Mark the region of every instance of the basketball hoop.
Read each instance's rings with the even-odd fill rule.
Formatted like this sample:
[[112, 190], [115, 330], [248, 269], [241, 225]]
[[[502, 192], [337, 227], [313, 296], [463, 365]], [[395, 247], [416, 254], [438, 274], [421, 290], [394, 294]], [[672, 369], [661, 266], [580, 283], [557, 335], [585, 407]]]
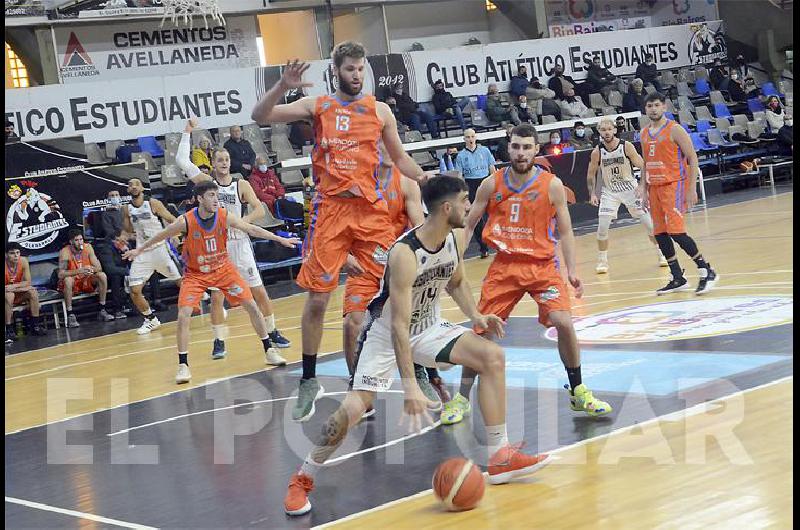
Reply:
[[171, 18], [173, 24], [178, 25], [178, 19], [183, 18], [182, 23], [189, 26], [191, 28], [193, 24], [193, 17], [199, 15], [203, 17], [205, 27], [208, 28], [208, 22], [206, 17], [209, 16], [219, 24], [225, 25], [225, 21], [218, 4], [218, 0], [162, 0], [164, 11], [161, 24], [162, 28], [167, 18]]

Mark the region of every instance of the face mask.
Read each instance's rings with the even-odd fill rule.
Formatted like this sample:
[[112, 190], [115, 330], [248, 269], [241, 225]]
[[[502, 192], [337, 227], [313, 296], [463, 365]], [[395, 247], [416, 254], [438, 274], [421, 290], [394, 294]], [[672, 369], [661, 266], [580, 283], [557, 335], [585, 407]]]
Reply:
[[551, 144], [558, 144], [562, 141], [561, 140], [560, 136], [555, 136], [551, 138]]
[[520, 107], [523, 108], [527, 108], [527, 103], [520, 103]]
[[731, 79], [735, 81], [738, 80], [738, 76], [734, 75], [733, 76], [732, 74]]
[[110, 205], [115, 206], [119, 206], [121, 203], [121, 198], [119, 197], [111, 197], [109, 200]]
[[401, 89], [396, 89], [394, 94], [401, 95], [403, 94], [403, 90]]
[[577, 137], [582, 138], [585, 136], [585, 130], [583, 129], [578, 129], [575, 131]]
[[261, 164], [263, 165], [259, 165], [258, 168], [261, 172], [267, 172], [268, 166], [265, 164]]

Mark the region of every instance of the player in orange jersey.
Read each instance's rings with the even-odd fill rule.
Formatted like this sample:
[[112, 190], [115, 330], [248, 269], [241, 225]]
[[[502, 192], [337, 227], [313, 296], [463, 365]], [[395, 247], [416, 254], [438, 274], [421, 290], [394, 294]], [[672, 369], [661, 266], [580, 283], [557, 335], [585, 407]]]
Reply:
[[317, 189], [310, 226], [304, 247], [304, 260], [296, 283], [309, 292], [301, 319], [303, 368], [298, 397], [291, 416], [294, 421], [307, 421], [313, 414], [315, 401], [324, 391], [315, 378], [316, 358], [321, 341], [324, 315], [332, 292], [338, 286], [339, 274], [350, 253], [355, 256], [372, 285], [367, 299], [377, 293], [385, 264], [388, 249], [394, 240], [386, 203], [378, 193], [376, 177], [379, 162], [377, 142], [382, 138], [388, 152], [401, 173], [416, 181], [424, 180], [426, 175], [404, 150], [397, 131], [396, 121], [389, 107], [371, 95], [362, 93], [366, 64], [366, 51], [360, 43], [345, 42], [336, 46], [332, 54], [334, 71], [338, 85], [335, 95], [302, 98], [290, 104], [277, 104], [288, 90], [312, 86], [301, 78], [310, 65], [296, 61], [285, 65], [281, 79], [257, 104], [251, 118], [259, 124], [306, 120], [314, 123], [315, 144], [312, 154], [312, 171]]
[[63, 294], [67, 315], [67, 327], [79, 327], [78, 320], [72, 309], [72, 300], [74, 295], [97, 292], [99, 301], [100, 309], [98, 313], [98, 321], [110, 321], [115, 319], [106, 309], [106, 301], [108, 286], [108, 280], [97, 257], [91, 244], [85, 243], [82, 231], [78, 229], [71, 229], [68, 234], [69, 244], [62, 248], [59, 254], [59, 261], [57, 290]]
[[[422, 224], [425, 219], [419, 186], [416, 182], [401, 174], [395, 166], [383, 143], [379, 141], [380, 159], [378, 178], [380, 192], [388, 206], [388, 211], [393, 230], [393, 236], [396, 240], [409, 229]], [[349, 254], [346, 267], [348, 275], [345, 285], [343, 309], [343, 348], [350, 377], [355, 373], [357, 340], [363, 324], [367, 306], [374, 294], [373, 283], [370, 277], [366, 274], [355, 256]], [[435, 368], [427, 368], [415, 363], [415, 373], [418, 383], [428, 399], [437, 404], [437, 411], [441, 409], [442, 403], [448, 400], [447, 392]], [[374, 409], [369, 409], [364, 416], [372, 416]]]
[[16, 242], [9, 242], [6, 246], [5, 275], [5, 344], [13, 343], [16, 339], [13, 327], [13, 307], [17, 305], [28, 304], [33, 321], [33, 335], [44, 335], [46, 330], [41, 326], [40, 307], [39, 300], [36, 288], [31, 283], [31, 277], [30, 266], [27, 258], [21, 256], [22, 246]]
[[[483, 234], [485, 241], [497, 250], [497, 254], [484, 279], [478, 310], [484, 314], [496, 314], [505, 321], [526, 292], [537, 302], [539, 310], [539, 323], [558, 330], [558, 349], [569, 379], [568, 391], [572, 410], [585, 412], [591, 416], [605, 415], [613, 411], [609, 404], [593, 397], [592, 393], [582, 382], [579, 345], [572, 320], [569, 293], [560, 273], [556, 250], [556, 227], [560, 236], [569, 283], [575, 288], [577, 297], [582, 297], [583, 287], [577, 275], [574, 237], [564, 187], [560, 178], [534, 165], [539, 148], [534, 127], [524, 124], [513, 128], [509, 145], [511, 166], [497, 171], [481, 184], [470, 212], [466, 229], [467, 237], [485, 212], [489, 214]], [[458, 423], [470, 409], [468, 400], [475, 373], [466, 367], [463, 372], [460, 392], [446, 405], [442, 414], [442, 424]], [[490, 340], [498, 338], [488, 333]]]
[[194, 192], [198, 205], [149, 239], [141, 246], [126, 252], [123, 257], [131, 260], [166, 239], [185, 234], [183, 249], [186, 271], [180, 288], [178, 302], [177, 339], [179, 366], [175, 383], [187, 383], [191, 378], [188, 364], [189, 326], [193, 309], [200, 303], [203, 293], [210, 287], [218, 288], [230, 302], [239, 302], [247, 312], [254, 328], [261, 340], [269, 363], [269, 350], [271, 345], [266, 325], [249, 287], [228, 257], [227, 240], [229, 229], [238, 229], [252, 236], [272, 240], [288, 247], [299, 245], [300, 241], [294, 238], [290, 239], [280, 237], [264, 229], [245, 222], [221, 207], [218, 195], [218, 185], [212, 181], [205, 181], [195, 185]]
[[654, 234], [662, 253], [667, 260], [673, 277], [668, 284], [655, 292], [659, 295], [689, 289], [688, 283], [678, 262], [673, 241], [677, 243], [697, 265], [700, 279], [695, 292], [699, 295], [710, 291], [719, 279], [718, 275], [704, 259], [695, 242], [686, 232], [683, 214], [697, 203], [696, 181], [699, 170], [697, 155], [690, 136], [679, 124], [665, 117], [665, 97], [658, 93], [652, 93], [645, 98], [645, 111], [651, 123], [641, 131], [641, 143], [645, 164], [637, 194], [645, 202], [649, 202], [654, 228]]

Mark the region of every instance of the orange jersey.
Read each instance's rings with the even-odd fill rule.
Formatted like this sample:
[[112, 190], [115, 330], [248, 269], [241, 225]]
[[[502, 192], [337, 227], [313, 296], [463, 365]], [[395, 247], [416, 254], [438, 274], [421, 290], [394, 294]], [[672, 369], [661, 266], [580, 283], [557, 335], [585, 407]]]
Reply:
[[395, 172], [394, 168], [390, 168], [386, 184], [380, 188], [382, 196], [387, 203], [391, 223], [394, 230], [394, 236], [398, 237], [407, 231], [409, 227], [409, 218], [406, 211], [405, 204], [405, 199], [401, 184], [403, 176], [399, 172]]
[[83, 248], [80, 253], [76, 255], [70, 245], [66, 246], [69, 256], [69, 260], [67, 270], [76, 270], [84, 267], [88, 267], [92, 266], [89, 256], [89, 252], [92, 247], [89, 243], [84, 243]]
[[511, 183], [510, 168], [501, 169], [494, 173], [495, 189], [487, 205], [488, 218], [482, 236], [487, 244], [497, 249], [500, 253], [528, 257], [534, 259], [550, 259], [554, 257], [556, 241], [555, 235], [556, 211], [549, 198], [549, 186], [555, 175], [536, 167], [530, 180], [516, 190]]
[[376, 175], [379, 167], [378, 141], [381, 137], [383, 125], [377, 114], [375, 97], [371, 95], [364, 95], [357, 100], [350, 102], [343, 102], [334, 96], [319, 96], [316, 101], [314, 116], [315, 145], [312, 154], [313, 173], [319, 192], [327, 197], [348, 191], [365, 198], [372, 203], [378, 200]]
[[654, 135], [649, 127], [644, 128], [641, 134], [641, 143], [645, 164], [647, 183], [655, 186], [668, 184], [685, 178], [687, 173], [688, 165], [680, 148], [670, 137], [672, 128], [680, 126], [672, 120], [668, 120]]
[[22, 264], [20, 259], [17, 264], [15, 268], [11, 268], [7, 261], [5, 267], [5, 285], [9, 285], [23, 282], [23, 269]]
[[199, 274], [206, 274], [221, 268], [228, 262], [227, 243], [227, 213], [225, 208], [219, 208], [216, 213], [214, 222], [209, 230], [204, 229], [200, 222], [198, 215], [198, 209], [194, 208], [185, 214], [187, 231], [183, 246], [183, 254], [187, 272]]

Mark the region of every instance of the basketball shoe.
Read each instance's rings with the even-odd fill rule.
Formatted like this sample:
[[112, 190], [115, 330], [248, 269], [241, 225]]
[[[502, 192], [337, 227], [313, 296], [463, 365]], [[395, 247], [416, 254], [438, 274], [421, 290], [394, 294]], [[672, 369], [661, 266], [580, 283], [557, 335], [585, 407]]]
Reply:
[[311, 504], [308, 498], [308, 494], [313, 490], [314, 486], [313, 478], [307, 476], [296, 472], [291, 478], [288, 487], [287, 493], [284, 501], [285, 513], [292, 516], [299, 516], [308, 513], [311, 509]]
[[177, 384], [181, 384], [188, 383], [191, 379], [191, 374], [189, 368], [187, 364], [179, 364], [178, 369], [175, 380]]
[[584, 384], [580, 384], [570, 392], [568, 384], [563, 387], [569, 391], [570, 406], [573, 411], [578, 411], [585, 412], [590, 416], [594, 417], [608, 414], [613, 410], [611, 405], [594, 397], [592, 393]]
[[464, 417], [470, 413], [471, 407], [469, 400], [457, 392], [453, 399], [444, 404], [443, 410], [441, 416], [441, 421], [442, 425], [449, 425], [456, 424], [462, 421]]
[[442, 402], [438, 393], [429, 380], [425, 367], [417, 364], [414, 365], [415, 371], [415, 375], [418, 385], [425, 396], [432, 404], [428, 407], [431, 412], [438, 412], [442, 410]]
[[700, 278], [698, 285], [695, 292], [699, 295], [706, 293], [713, 289], [719, 278], [715, 271], [711, 267], [709, 263], [707, 268], [700, 268], [698, 271]]
[[689, 288], [687, 279], [682, 276], [677, 278], [673, 276], [671, 280], [663, 287], [657, 290], [656, 293], [658, 296], [665, 294], [678, 291], [686, 290]]
[[524, 446], [524, 442], [514, 444], [510, 444], [503, 447], [490, 457], [488, 468], [489, 478], [490, 484], [495, 485], [504, 484], [508, 482], [513, 478], [530, 474], [537, 471], [549, 463], [549, 455], [545, 454], [537, 455], [529, 455], [519, 451]]

